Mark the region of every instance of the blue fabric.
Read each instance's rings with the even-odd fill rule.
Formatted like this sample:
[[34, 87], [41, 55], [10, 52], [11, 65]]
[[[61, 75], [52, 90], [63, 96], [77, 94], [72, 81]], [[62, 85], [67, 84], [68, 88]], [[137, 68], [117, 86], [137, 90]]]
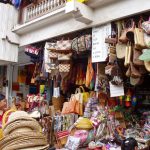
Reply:
[[5, 97], [3, 94], [0, 94], [0, 101], [6, 98]]
[[12, 4], [17, 8], [19, 8], [21, 4], [21, 1], [23, 0], [12, 0]]

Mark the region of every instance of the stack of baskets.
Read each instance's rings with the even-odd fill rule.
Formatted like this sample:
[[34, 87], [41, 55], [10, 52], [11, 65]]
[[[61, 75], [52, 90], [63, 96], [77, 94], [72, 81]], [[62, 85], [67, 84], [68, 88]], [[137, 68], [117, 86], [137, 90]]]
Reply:
[[46, 137], [41, 133], [41, 127], [37, 121], [29, 116], [26, 112], [21, 111], [17, 111], [17, 112], [12, 113], [9, 117], [7, 122], [3, 128], [3, 137], [1, 141], [0, 142], [0, 150], [15, 150], [17, 149], [22, 150], [46, 150], [48, 149], [48, 145]]

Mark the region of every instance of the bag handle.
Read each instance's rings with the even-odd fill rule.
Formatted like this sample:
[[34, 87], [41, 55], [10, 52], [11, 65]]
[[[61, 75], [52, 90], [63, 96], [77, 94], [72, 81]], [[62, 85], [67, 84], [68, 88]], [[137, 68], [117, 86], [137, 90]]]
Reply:
[[80, 88], [76, 88], [75, 93], [76, 94], [81, 93], [81, 89]]
[[142, 29], [142, 22], [144, 22], [144, 20], [142, 16], [141, 15], [138, 23], [138, 28]]
[[131, 19], [127, 20], [128, 21], [124, 24], [124, 28], [130, 28], [135, 27], [135, 23], [132, 17]]
[[78, 87], [81, 89], [82, 89], [82, 93], [86, 91], [85, 90], [83, 86]]

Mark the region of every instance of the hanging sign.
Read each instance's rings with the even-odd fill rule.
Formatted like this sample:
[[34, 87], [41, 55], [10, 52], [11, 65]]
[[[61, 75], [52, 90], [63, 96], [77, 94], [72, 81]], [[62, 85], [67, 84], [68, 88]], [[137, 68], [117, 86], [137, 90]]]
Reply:
[[114, 85], [110, 82], [109, 81], [110, 89], [110, 97], [113, 97], [124, 96], [124, 88], [123, 84], [119, 86], [115, 85]]
[[109, 36], [110, 34], [111, 36], [111, 25], [110, 23], [99, 27], [96, 27], [92, 29], [92, 61], [93, 63], [98, 62], [102, 62], [106, 61], [106, 59], [108, 55], [108, 46], [105, 42], [105, 38]]

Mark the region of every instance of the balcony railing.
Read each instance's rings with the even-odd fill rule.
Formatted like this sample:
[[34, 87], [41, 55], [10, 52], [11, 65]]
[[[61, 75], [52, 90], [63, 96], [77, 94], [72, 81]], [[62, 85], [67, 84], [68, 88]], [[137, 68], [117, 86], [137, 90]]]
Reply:
[[58, 9], [64, 6], [65, 6], [67, 0], [40, 0], [40, 1], [36, 3], [38, 4], [31, 4], [24, 8], [23, 13], [24, 11], [23, 16], [23, 23], [25, 23], [33, 20], [34, 19], [35, 19], [48, 13]]

